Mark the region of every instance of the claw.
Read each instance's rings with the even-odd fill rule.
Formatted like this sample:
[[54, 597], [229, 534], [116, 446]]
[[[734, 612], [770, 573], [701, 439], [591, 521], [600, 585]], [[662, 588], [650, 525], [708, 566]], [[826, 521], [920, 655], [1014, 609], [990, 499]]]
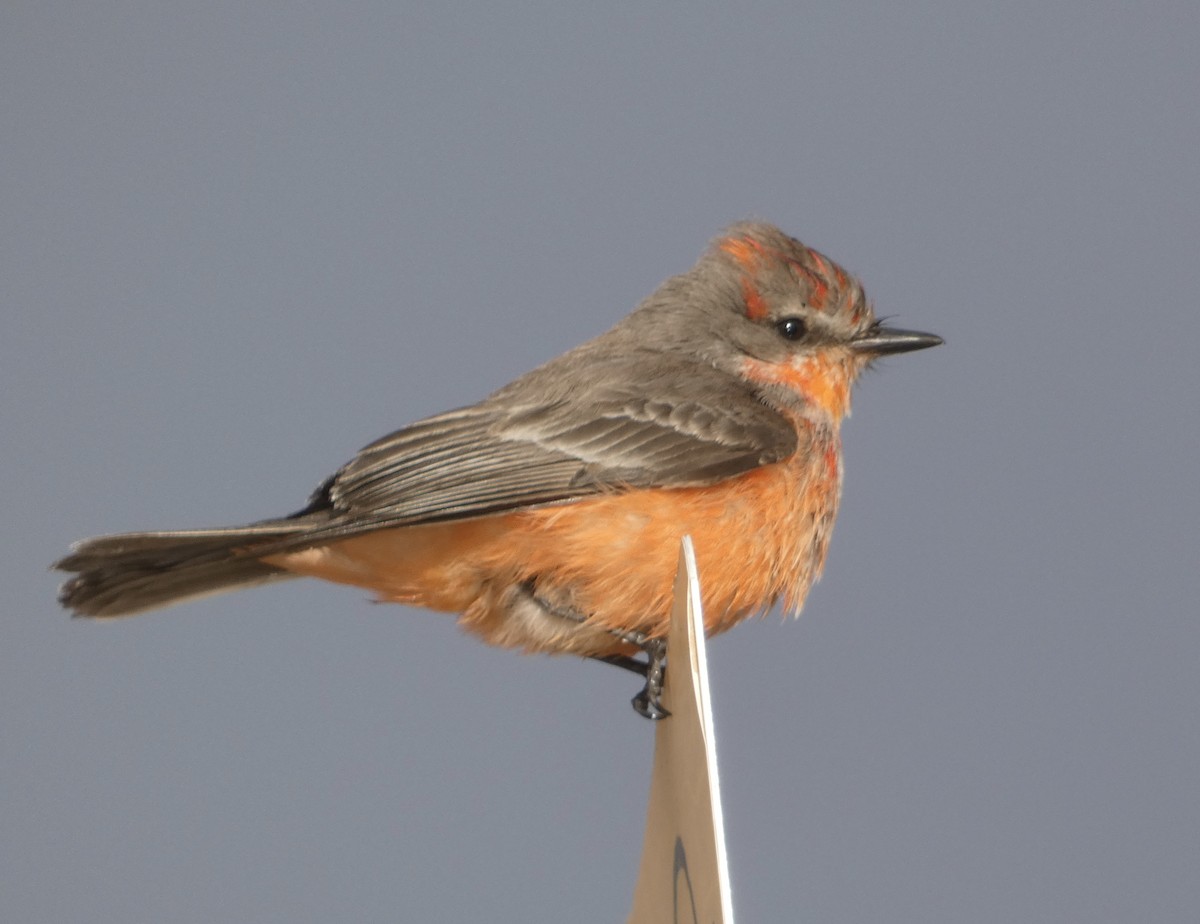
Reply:
[[634, 712], [653, 722], [666, 719], [669, 714], [655, 696], [650, 696], [646, 690], [642, 691], [630, 701], [634, 706]]
[[658, 695], [651, 692], [648, 686], [631, 700], [634, 711], [650, 721], [657, 721], [668, 717], [672, 714], [664, 708], [659, 701]]

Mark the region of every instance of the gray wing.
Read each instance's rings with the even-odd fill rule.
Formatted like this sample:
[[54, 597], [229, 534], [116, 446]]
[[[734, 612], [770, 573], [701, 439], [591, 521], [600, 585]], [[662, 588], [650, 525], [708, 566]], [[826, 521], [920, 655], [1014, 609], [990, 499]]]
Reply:
[[317, 517], [314, 527], [286, 544], [352, 535], [383, 528], [481, 516], [528, 506], [564, 502], [603, 492], [642, 487], [679, 487], [709, 484], [788, 457], [798, 449], [795, 427], [738, 381], [711, 367], [690, 365], [682, 375], [659, 375], [653, 387], [629, 385], [628, 370], [605, 368], [604, 383], [557, 390], [554, 401], [539, 403], [527, 399], [540, 388], [506, 389], [478, 405], [428, 418], [370, 444], [323, 486], [297, 518]]

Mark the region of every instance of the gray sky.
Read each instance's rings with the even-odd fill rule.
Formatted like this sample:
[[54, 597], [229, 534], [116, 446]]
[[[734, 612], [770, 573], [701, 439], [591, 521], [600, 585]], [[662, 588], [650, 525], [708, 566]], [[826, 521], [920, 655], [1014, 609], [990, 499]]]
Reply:
[[493, 651], [460, 634], [449, 617], [370, 604], [355, 590], [297, 581], [105, 626], [70, 621], [56, 608], [50, 564], [74, 538], [116, 530], [228, 524], [289, 511], [364, 442], [426, 414], [467, 403], [616, 321], [667, 275], [687, 268], [725, 223], [752, 215], [772, 220], [860, 274], [880, 313], [947, 338], [944, 348], [889, 360], [860, 384], [845, 434], [847, 487], [825, 577], [798, 623], [748, 623], [709, 646], [736, 912], [743, 921], [1195, 921], [1200, 915], [1200, 414], [1200, 258], [1200, 7], [1193, 3], [1113, 4], [628, 4], [583, 12], [555, 4], [324, 4], [6, 4], [0, 14], [1, 469], [7, 491], [0, 562], [0, 915], [14, 922], [624, 920], [635, 881], [653, 730], [630, 711], [631, 677], [601, 665]]

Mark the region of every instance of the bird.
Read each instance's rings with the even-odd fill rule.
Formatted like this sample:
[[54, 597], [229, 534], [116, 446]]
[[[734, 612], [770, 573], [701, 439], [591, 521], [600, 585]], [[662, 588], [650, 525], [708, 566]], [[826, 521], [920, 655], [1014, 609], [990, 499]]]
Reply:
[[741, 221], [729, 227], [712, 241], [692, 268], [668, 279], [611, 329], [536, 368], [474, 404], [417, 421], [365, 446], [321, 485], [298, 512], [242, 526], [126, 533], [81, 540], [53, 567], [70, 575], [60, 589], [59, 602], [76, 616], [103, 619], [130, 615], [221, 592], [304, 576], [365, 588], [379, 600], [455, 613], [462, 628], [494, 646], [598, 659], [636, 672], [646, 679], [632, 706], [650, 720], [669, 715], [661, 702], [675, 559], [682, 536], [692, 536], [701, 583], [706, 635], [717, 635], [779, 603], [797, 615], [825, 562], [844, 479], [840, 426], [850, 411], [852, 384], [879, 357], [933, 347], [944, 342], [934, 334], [891, 328], [877, 318], [860, 282], [837, 263], [764, 221]]

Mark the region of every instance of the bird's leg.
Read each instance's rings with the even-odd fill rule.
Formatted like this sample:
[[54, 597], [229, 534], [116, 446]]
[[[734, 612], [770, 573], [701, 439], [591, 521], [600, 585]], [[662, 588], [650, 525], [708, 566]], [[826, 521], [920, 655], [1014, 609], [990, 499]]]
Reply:
[[[650, 638], [639, 631], [607, 630], [619, 640], [638, 648], [647, 655], [645, 662], [628, 655], [595, 655], [592, 659], [613, 665], [645, 677], [644, 687], [631, 701], [634, 710], [647, 719], [656, 721], [671, 715], [660, 703], [666, 667], [666, 640]], [[535, 580], [529, 580], [520, 585], [521, 591], [544, 611], [555, 616], [581, 624], [587, 623], [587, 615], [567, 605], [550, 602], [537, 594]]]
[[631, 656], [625, 655], [591, 655], [590, 659], [613, 665], [643, 677], [645, 677], [647, 672], [647, 666], [646, 662], [640, 661]]

